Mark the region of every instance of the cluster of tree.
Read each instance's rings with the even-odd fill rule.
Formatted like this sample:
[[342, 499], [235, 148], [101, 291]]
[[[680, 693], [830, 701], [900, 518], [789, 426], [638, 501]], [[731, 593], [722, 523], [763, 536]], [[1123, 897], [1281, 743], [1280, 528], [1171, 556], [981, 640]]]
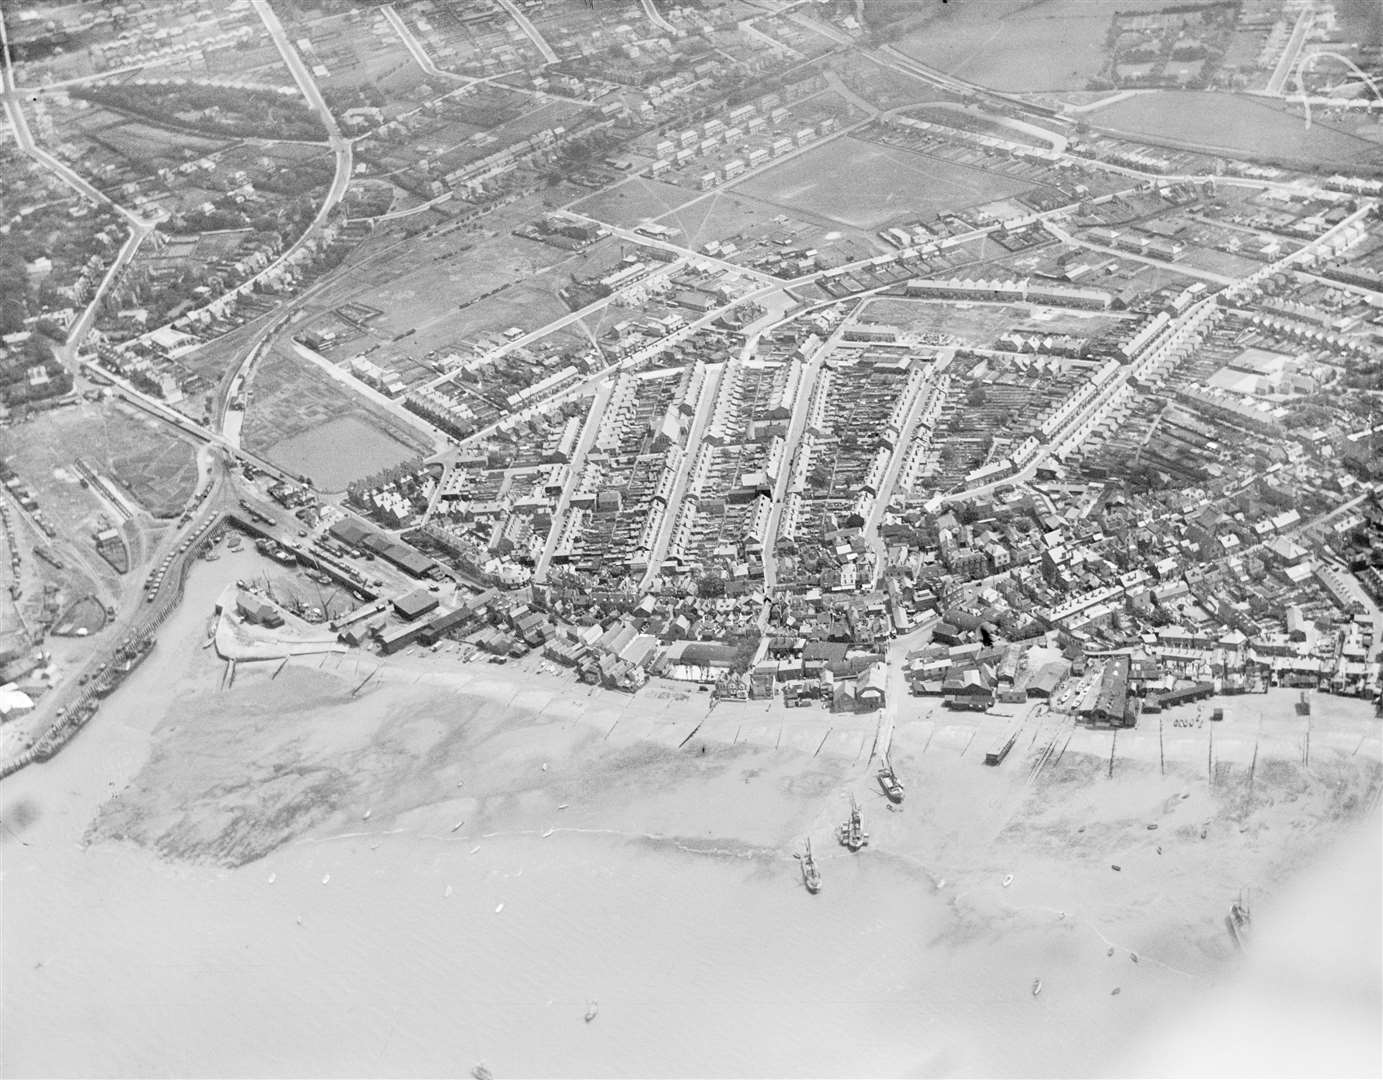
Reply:
[[[0, 361], [0, 398], [11, 406], [66, 394], [71, 391], [73, 383], [72, 376], [53, 356], [49, 342], [36, 333]], [[48, 380], [37, 385], [30, 385], [27, 374], [34, 366], [41, 366], [47, 372]]]
[[409, 487], [416, 487], [418, 478], [425, 469], [425, 459], [418, 456], [370, 475], [365, 478], [349, 484], [347, 490], [348, 497], [358, 502], [371, 491], [406, 481]]
[[323, 97], [332, 113], [337, 116], [349, 109], [365, 107], [383, 108], [387, 100], [386, 96], [375, 83], [367, 81], [352, 87], [332, 87], [323, 89]]
[[323, 140], [326, 134], [320, 118], [301, 101], [269, 90], [230, 88], [226, 86], [99, 83], [70, 89], [72, 95], [113, 110], [140, 117], [156, 125], [169, 126], [170, 118], [178, 125], [203, 131], [245, 137], [268, 137], [299, 140]]
[[12, 244], [0, 245], [0, 333], [6, 334], [18, 332], [24, 328], [24, 321], [28, 314], [29, 282], [24, 259]]

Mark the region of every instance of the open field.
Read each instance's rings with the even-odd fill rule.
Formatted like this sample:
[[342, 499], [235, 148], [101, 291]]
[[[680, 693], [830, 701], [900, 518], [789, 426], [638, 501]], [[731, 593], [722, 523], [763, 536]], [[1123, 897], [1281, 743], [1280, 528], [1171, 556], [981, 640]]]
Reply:
[[[922, 63], [951, 75], [1004, 92], [1081, 90], [1105, 63], [1105, 40], [1114, 8], [1081, 0], [960, 0], [944, 5], [932, 5], [934, 15], [921, 26], [898, 41], [898, 48]], [[1119, 5], [1121, 10], [1164, 6], [1143, 0], [1129, 0]]]
[[642, 223], [657, 220], [679, 206], [695, 198], [697, 193], [684, 188], [636, 175], [623, 183], [594, 194], [573, 204], [570, 209], [619, 227], [633, 228]]
[[[1053, 715], [1037, 715], [1001, 768], [979, 763], [1005, 719], [954, 713], [916, 699], [900, 704], [892, 756], [910, 792], [902, 808], [886, 813], [867, 761], [873, 718], [728, 704], [708, 714], [699, 694], [658, 682], [634, 698], [588, 691], [525, 662], [503, 670], [441, 654], [295, 660], [276, 678], [274, 665], [243, 664], [233, 689], [217, 690], [223, 667], [197, 645], [213, 599], [247, 564], [231, 556], [193, 568], [186, 600], [159, 641], [159, 664], [137, 672], [58, 760], [5, 781], [3, 815], [25, 845], [6, 841], [5, 1069], [16, 1074], [149, 1073], [152, 1061], [184, 1074], [211, 1055], [233, 1074], [309, 1071], [441, 1075], [478, 1061], [517, 1075], [600, 1074], [611, 1059], [638, 1075], [1176, 1075], [1198, 1070], [1137, 1067], [1145, 1039], [1185, 1049], [1174, 1033], [1241, 995], [1278, 990], [1280, 1015], [1304, 1016], [1338, 1076], [1371, 1072], [1378, 1042], [1377, 933], [1379, 739], [1366, 703], [1317, 697], [1310, 763], [1303, 762], [1288, 693], [1230, 700], [1225, 723], [1174, 732], [1161, 767], [1156, 724], [1117, 734], [1074, 730]], [[1281, 980], [1283, 945], [1300, 941], [1307, 966], [1357, 978], [1347, 997], [1322, 999], [1319, 981]], [[1236, 956], [1223, 917], [1243, 887], [1253, 890], [1255, 954]], [[346, 1005], [362, 980], [399, 1027], [386, 1046]], [[872, 840], [852, 857], [830, 839], [855, 795]], [[805, 896], [793, 856], [811, 836], [826, 880], [820, 897]], [[1299, 917], [1293, 890], [1309, 881], [1330, 910]], [[63, 1007], [104, 1016], [100, 1032], [63, 1019]], [[197, 993], [186, 994], [187, 956], [198, 964]], [[853, 1037], [822, 1040], [812, 1034], [845, 1026]], [[599, 1021], [580, 1021], [589, 1000], [600, 1001]]]
[[924, 217], [1008, 197], [1029, 189], [1031, 184], [919, 154], [846, 137], [806, 153], [737, 186], [737, 190], [790, 210], [798, 210], [861, 229], [875, 230], [894, 219]]
[[953, 100], [952, 96], [937, 86], [918, 77], [884, 66], [861, 54], [850, 54], [838, 62], [838, 73], [844, 85], [864, 99], [885, 111], [924, 102]]
[[[324, 313], [354, 299], [383, 313], [370, 323], [369, 337], [382, 343], [413, 330], [396, 348], [416, 356], [459, 343], [482, 332], [519, 326], [531, 331], [568, 311], [556, 293], [575, 274], [610, 268], [618, 261], [619, 244], [615, 240], [597, 245], [580, 254], [511, 235], [510, 229], [543, 213], [540, 203], [532, 202], [521, 211], [488, 217], [484, 231], [457, 232], [443, 237], [418, 237], [396, 246], [361, 267], [347, 269], [313, 301], [313, 308]], [[387, 344], [381, 355], [391, 355]]]
[[354, 415], [346, 415], [282, 440], [265, 449], [265, 454], [276, 463], [295, 474], [310, 476], [315, 486], [326, 491], [342, 491], [351, 482], [416, 456], [410, 447]]
[[19, 428], [10, 428], [0, 440], [0, 455], [13, 457], [14, 467], [35, 486], [46, 513], [62, 529], [76, 531], [92, 528], [102, 511], [97, 498], [81, 487], [72, 464], [79, 456], [112, 479], [136, 502], [158, 517], [179, 514], [195, 488], [197, 474], [193, 445], [170, 434], [167, 427], [125, 406], [109, 402], [98, 405], [84, 402], [75, 407], [42, 414]]
[[[360, 396], [355, 396], [312, 364], [294, 355], [290, 346], [279, 342], [258, 365], [242, 431], [243, 445], [295, 471], [292, 461], [305, 461], [330, 475], [309, 474], [318, 484], [340, 484], [326, 489], [340, 491], [349, 480], [365, 476], [379, 467], [370, 463], [397, 453], [400, 461], [430, 448], [419, 435]], [[348, 417], [361, 427], [357, 428], [334, 427]], [[314, 439], [313, 432], [328, 432]]]
[[952, 301], [938, 303], [911, 299], [878, 298], [867, 301], [858, 316], [862, 322], [892, 325], [916, 333], [934, 333], [952, 335], [971, 342], [984, 343], [1009, 330], [1094, 336], [1120, 320], [1104, 314], [1083, 314], [1066, 309], [1034, 308], [1026, 305], [968, 304], [963, 306]]
[[[1091, 114], [1091, 124], [1118, 134], [1170, 140], [1251, 158], [1358, 167], [1362, 165], [1383, 166], [1383, 123], [1361, 120], [1325, 123], [1315, 114], [1309, 131], [1305, 130], [1302, 115], [1282, 106], [1245, 95], [1160, 91], [1128, 97]], [[1356, 130], [1344, 124], [1362, 125]]]
[[409, 352], [420, 353], [488, 331], [503, 330], [516, 325], [531, 331], [569, 312], [556, 293], [573, 277], [608, 271], [619, 261], [619, 241], [603, 241], [581, 253], [566, 252], [537, 242], [506, 236], [486, 245], [485, 253], [475, 252], [445, 270], [411, 276], [373, 294], [386, 313], [371, 326], [391, 335], [410, 328], [417, 331], [402, 344]]

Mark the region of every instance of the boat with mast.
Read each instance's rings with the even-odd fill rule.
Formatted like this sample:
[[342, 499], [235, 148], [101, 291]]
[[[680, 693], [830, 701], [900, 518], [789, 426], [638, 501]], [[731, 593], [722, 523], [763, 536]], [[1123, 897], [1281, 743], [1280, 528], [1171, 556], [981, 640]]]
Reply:
[[822, 882], [821, 875], [813, 856], [810, 839], [807, 837], [805, 855], [800, 856], [804, 886], [810, 894], [815, 894], [819, 892]]
[[901, 804], [904, 797], [904, 789], [897, 777], [889, 756], [885, 751], [883, 766], [877, 772], [877, 778], [885, 796], [892, 804]]
[[868, 834], [862, 829], [862, 818], [859, 806], [853, 795], [850, 796], [851, 810], [850, 818], [839, 826], [837, 831], [839, 842], [849, 850], [853, 852], [857, 852], [868, 843]]
[[1242, 889], [1239, 898], [1232, 904], [1230, 912], [1226, 917], [1226, 925], [1237, 946], [1242, 950], [1247, 949], [1250, 942], [1252, 924], [1250, 904]]

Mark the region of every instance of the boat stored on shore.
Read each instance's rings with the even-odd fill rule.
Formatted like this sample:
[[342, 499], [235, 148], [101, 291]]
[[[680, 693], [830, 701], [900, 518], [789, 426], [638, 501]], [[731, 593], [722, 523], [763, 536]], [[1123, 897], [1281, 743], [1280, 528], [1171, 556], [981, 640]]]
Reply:
[[887, 753], [884, 757], [884, 764], [877, 773], [877, 778], [883, 792], [891, 804], [901, 804], [904, 797], [904, 787], [898, 779]]
[[1226, 917], [1226, 924], [1231, 936], [1239, 948], [1243, 950], [1248, 948], [1252, 927], [1249, 901], [1241, 891], [1239, 898], [1232, 904], [1230, 912]]
[[821, 875], [813, 856], [809, 837], [806, 841], [806, 848], [805, 855], [801, 856], [801, 863], [804, 886], [810, 894], [819, 893], [822, 882]]
[[852, 794], [851, 799], [851, 811], [850, 818], [839, 826], [837, 831], [839, 842], [849, 850], [853, 852], [857, 852], [868, 843], [868, 834], [863, 830], [861, 813], [858, 805]]

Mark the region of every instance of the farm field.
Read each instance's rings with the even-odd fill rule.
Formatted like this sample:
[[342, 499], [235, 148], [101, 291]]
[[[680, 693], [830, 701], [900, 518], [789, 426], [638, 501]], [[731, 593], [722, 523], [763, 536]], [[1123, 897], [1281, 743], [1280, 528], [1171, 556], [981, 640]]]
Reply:
[[1339, 165], [1383, 164], [1383, 126], [1376, 121], [1352, 121], [1350, 128], [1314, 117], [1310, 129], [1305, 131], [1301, 114], [1249, 96], [1216, 93], [1212, 98], [1197, 92], [1162, 91], [1128, 97], [1091, 114], [1093, 124], [1118, 134], [1173, 140], [1253, 158], [1279, 158], [1283, 160]]
[[1029, 189], [1032, 184], [900, 149], [844, 138], [809, 152], [753, 178], [736, 188], [768, 203], [861, 229], [876, 230], [894, 219], [923, 217], [1005, 198]]

